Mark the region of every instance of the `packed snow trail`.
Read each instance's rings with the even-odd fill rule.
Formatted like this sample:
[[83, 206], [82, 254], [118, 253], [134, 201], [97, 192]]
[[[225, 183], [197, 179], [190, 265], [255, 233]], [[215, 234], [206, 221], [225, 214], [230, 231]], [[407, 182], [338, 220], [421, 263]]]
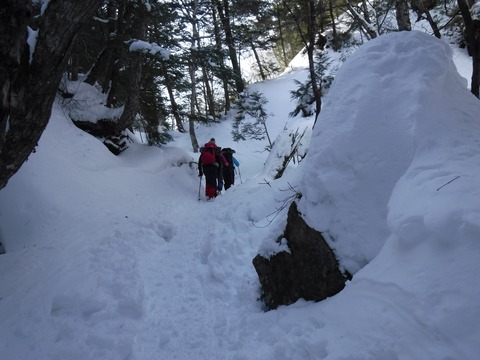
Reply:
[[[9, 185], [9, 191], [1, 193], [3, 203], [11, 206], [3, 213], [5, 237], [17, 240], [9, 243], [9, 252], [1, 257], [0, 270], [8, 282], [2, 282], [1, 292], [3, 309], [16, 308], [15, 312], [2, 312], [2, 352], [9, 358], [28, 359], [33, 352], [38, 359], [186, 359], [220, 359], [227, 353], [243, 352], [243, 336], [239, 334], [245, 313], [263, 313], [262, 303], [258, 302], [259, 283], [251, 262], [264, 235], [272, 231], [272, 227], [260, 229], [254, 227], [251, 222], [263, 220], [272, 210], [268, 201], [260, 205], [250, 201], [258, 189], [258, 184], [237, 184], [212, 202], [198, 201], [198, 177], [190, 155], [175, 148], [160, 149], [141, 145], [133, 146], [119, 157], [113, 157], [102, 144], [70, 124], [59, 110], [55, 110], [37, 151]], [[265, 196], [270, 200], [274, 193]], [[15, 282], [24, 285], [17, 288]], [[78, 152], [79, 147], [87, 152]]]
[[[232, 257], [246, 256], [241, 244], [246, 240], [231, 225], [232, 211], [224, 207], [223, 199], [217, 198], [215, 202], [197, 201], [193, 190], [188, 198], [176, 193], [166, 200], [164, 194], [158, 194], [158, 206], [162, 208], [158, 214], [153, 210], [149, 219], [139, 218], [129, 219], [133, 225], [127, 233], [117, 231], [101, 245], [106, 251], [96, 250], [97, 255], [92, 264], [96, 266], [95, 272], [105, 275], [104, 283], [111, 298], [107, 303], [118, 303], [115, 316], [124, 319], [129, 333], [136, 334], [133, 339], [126, 338], [119, 345], [118, 354], [130, 352], [137, 359], [186, 359], [190, 358], [216, 359], [226, 345], [222, 341], [231, 316], [235, 316], [239, 304], [234, 302], [237, 295], [236, 285], [243, 283], [238, 277], [238, 268], [229, 272]], [[238, 257], [236, 265], [248, 269], [252, 264]], [[103, 355], [101, 346], [103, 342], [96, 342], [100, 347], [93, 356]], [[254, 286], [250, 286], [251, 296], [256, 294]], [[118, 342], [118, 333], [113, 338]], [[156, 198], [155, 193], [147, 196]]]
[[[238, 305], [235, 303], [238, 268], [229, 273], [227, 258], [244, 254], [243, 249], [234, 243], [245, 241], [226, 223], [225, 214], [232, 212], [223, 208], [221, 199], [209, 203], [199, 202], [193, 197], [182, 203], [176, 202], [176, 208], [169, 222], [188, 213], [188, 218], [183, 218], [186, 226], [178, 226], [176, 232], [167, 243], [159, 248], [151, 244], [144, 244], [141, 257], [142, 261], [139, 267], [145, 283], [145, 305], [147, 309], [135, 351], [141, 359], [155, 358], [186, 359], [191, 358], [216, 359], [226, 345], [221, 342], [225, 333], [222, 329], [228, 324], [229, 317], [233, 316]], [[239, 258], [237, 262], [238, 267], [249, 268], [249, 263], [244, 264]], [[169, 273], [161, 273], [165, 269], [169, 269]]]

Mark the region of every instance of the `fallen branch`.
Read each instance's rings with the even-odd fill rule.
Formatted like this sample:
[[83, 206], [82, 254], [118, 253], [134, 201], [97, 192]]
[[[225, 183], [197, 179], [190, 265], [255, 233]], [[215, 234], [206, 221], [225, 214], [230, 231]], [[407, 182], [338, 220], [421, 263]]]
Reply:
[[461, 177], [459, 176], [456, 177], [444, 184], [438, 188], [436, 190], [438, 191], [445, 186], [451, 183], [457, 179]]
[[[281, 203], [280, 207], [277, 207], [275, 211], [269, 214], [265, 217], [267, 220], [267, 224], [264, 226], [257, 226], [253, 220], [252, 223], [255, 227], [260, 228], [264, 228], [269, 226], [275, 219], [280, 213], [282, 210], [290, 206], [293, 201], [297, 198], [301, 198], [302, 194], [295, 189], [296, 187], [292, 186], [289, 182], [288, 184], [289, 188], [284, 190], [281, 189], [281, 191], [289, 191], [293, 192], [293, 194], [287, 197], [282, 200], [274, 200], [278, 203]], [[273, 218], [270, 219], [268, 218], [273, 215]]]

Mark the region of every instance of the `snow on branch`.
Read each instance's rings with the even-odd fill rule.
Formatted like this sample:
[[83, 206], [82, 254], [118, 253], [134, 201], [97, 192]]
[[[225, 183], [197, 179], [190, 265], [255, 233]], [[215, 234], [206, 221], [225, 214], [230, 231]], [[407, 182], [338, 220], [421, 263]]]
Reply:
[[159, 46], [155, 43], [149, 43], [145, 41], [141, 40], [135, 40], [131, 42], [129, 47], [129, 51], [134, 52], [149, 53], [147, 54], [155, 55], [159, 53], [162, 58], [167, 59], [168, 59], [170, 55], [169, 51]]

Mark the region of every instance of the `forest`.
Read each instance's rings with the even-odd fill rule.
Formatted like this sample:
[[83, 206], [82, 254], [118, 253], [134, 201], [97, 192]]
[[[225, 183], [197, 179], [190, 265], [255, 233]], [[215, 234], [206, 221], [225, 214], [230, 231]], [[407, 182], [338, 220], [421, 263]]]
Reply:
[[[249, 83], [269, 79], [281, 73], [293, 57], [301, 51], [308, 56], [309, 78], [292, 96], [298, 97], [298, 105], [294, 113], [306, 116], [321, 113], [323, 91], [331, 84], [332, 72], [322, 51], [327, 47], [335, 50], [361, 45], [350, 35], [355, 31], [361, 31], [363, 42], [390, 32], [411, 30], [411, 10], [430, 25], [428, 32], [437, 37], [447, 34], [462, 47], [467, 47], [472, 60], [471, 92], [478, 97], [480, 80], [480, 27], [477, 14], [479, 7], [471, 1], [401, 0], [351, 2], [347, 0], [194, 0], [190, 1], [146, 0], [24, 0], [4, 0], [0, 6], [0, 53], [0, 189], [4, 187], [34, 150], [49, 119], [53, 102], [59, 96], [69, 109], [89, 106], [73, 100], [75, 90], [66, 85], [68, 81], [81, 81], [98, 87], [105, 96], [102, 100], [111, 111], [102, 119], [72, 119], [75, 125], [100, 139], [115, 154], [121, 153], [128, 145], [128, 130], [138, 130], [145, 134], [147, 144], [159, 146], [169, 141], [168, 129], [189, 133], [193, 151], [198, 152], [199, 145], [195, 132], [195, 123], [217, 122], [245, 97], [244, 90]], [[397, 22], [388, 21], [387, 13], [394, 11]]]

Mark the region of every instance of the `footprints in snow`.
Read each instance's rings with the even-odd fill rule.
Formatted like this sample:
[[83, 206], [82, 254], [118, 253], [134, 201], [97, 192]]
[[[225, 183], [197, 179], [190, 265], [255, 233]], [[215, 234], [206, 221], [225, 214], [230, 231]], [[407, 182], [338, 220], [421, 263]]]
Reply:
[[148, 307], [144, 280], [142, 276], [141, 262], [143, 254], [147, 253], [157, 246], [162, 246], [172, 240], [176, 235], [175, 227], [169, 222], [136, 222], [130, 227], [114, 228], [110, 236], [99, 237], [96, 248], [91, 246], [88, 264], [82, 264], [84, 275], [80, 284], [76, 284], [53, 297], [50, 306], [50, 315], [54, 330], [53, 343], [50, 359], [130, 359], [136, 348], [136, 333], [147, 319]]

